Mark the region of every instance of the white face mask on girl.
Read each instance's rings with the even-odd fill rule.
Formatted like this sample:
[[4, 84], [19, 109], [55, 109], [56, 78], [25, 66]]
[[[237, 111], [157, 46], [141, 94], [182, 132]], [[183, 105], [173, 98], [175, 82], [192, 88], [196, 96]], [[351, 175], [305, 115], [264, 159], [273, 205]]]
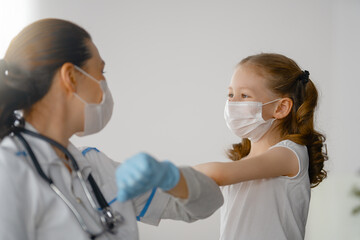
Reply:
[[107, 124], [111, 118], [114, 104], [112, 96], [110, 91], [105, 80], [98, 80], [93, 77], [79, 67], [75, 66], [75, 68], [83, 74], [99, 84], [103, 92], [102, 99], [101, 103], [98, 104], [88, 103], [84, 100], [76, 93], [73, 94], [81, 101], [85, 104], [84, 113], [84, 131], [75, 134], [78, 136], [84, 136], [96, 133], [103, 129]]
[[252, 142], [256, 142], [268, 131], [275, 120], [274, 118], [265, 121], [262, 116], [262, 106], [263, 106], [277, 101], [281, 99], [275, 99], [275, 100], [265, 103], [248, 101], [240, 102], [227, 101], [225, 107], [224, 115], [226, 123], [229, 129], [236, 135], [241, 138], [249, 138]]

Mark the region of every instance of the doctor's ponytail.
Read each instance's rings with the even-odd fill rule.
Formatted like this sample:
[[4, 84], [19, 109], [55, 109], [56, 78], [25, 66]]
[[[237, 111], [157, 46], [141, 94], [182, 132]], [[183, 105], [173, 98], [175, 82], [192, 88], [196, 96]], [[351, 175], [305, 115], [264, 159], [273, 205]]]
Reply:
[[11, 126], [14, 121], [14, 111], [18, 109], [26, 109], [26, 103], [30, 103], [30, 100], [34, 94], [34, 91], [27, 91], [27, 88], [32, 87], [32, 86], [28, 84], [31, 81], [22, 81], [23, 77], [18, 77], [22, 74], [17, 70], [16, 70], [9, 65], [6, 60], [2, 59], [0, 61], [0, 139], [1, 139], [8, 134]]
[[86, 42], [92, 39], [84, 29], [73, 23], [59, 19], [44, 19], [33, 23], [23, 29], [11, 42], [6, 52], [4, 59], [0, 59], [0, 140], [9, 134], [12, 125], [14, 121], [14, 111], [19, 110], [30, 111], [32, 106], [46, 95], [52, 85], [52, 81], [55, 74], [61, 67], [65, 63], [70, 62], [80, 67], [84, 65], [87, 60], [92, 58]]

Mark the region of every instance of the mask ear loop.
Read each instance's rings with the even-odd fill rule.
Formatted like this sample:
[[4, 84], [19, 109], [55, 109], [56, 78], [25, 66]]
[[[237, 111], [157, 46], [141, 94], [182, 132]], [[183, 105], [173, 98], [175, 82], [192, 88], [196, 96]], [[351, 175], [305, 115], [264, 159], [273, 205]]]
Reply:
[[[102, 96], [102, 101], [100, 103], [104, 102], [104, 98], [103, 96], [105, 91], [105, 87], [102, 85], [105, 84], [107, 84], [105, 80], [98, 80], [82, 69], [76, 65], [74, 65], [75, 69], [77, 70], [94, 81], [98, 84], [99, 84], [101, 90], [103, 95]], [[86, 104], [87, 102], [80, 97], [77, 93], [74, 93], [82, 102]], [[102, 82], [103, 82], [105, 83], [102, 84]]]
[[282, 99], [283, 98], [280, 98], [273, 100], [269, 102], [262, 104], [262, 106], [264, 106], [272, 103], [278, 101]]
[[99, 84], [100, 86], [100, 81], [101, 81], [103, 80], [98, 80], [96, 79], [88, 73], [79, 67], [75, 65], [74, 64], [75, 69], [82, 73], [83, 74]]
[[[269, 104], [273, 103], [282, 99], [283, 98], [278, 98], [276, 99], [266, 103], [262, 104], [262, 107]], [[272, 117], [274, 120], [275, 121], [278, 119], [273, 117]]]

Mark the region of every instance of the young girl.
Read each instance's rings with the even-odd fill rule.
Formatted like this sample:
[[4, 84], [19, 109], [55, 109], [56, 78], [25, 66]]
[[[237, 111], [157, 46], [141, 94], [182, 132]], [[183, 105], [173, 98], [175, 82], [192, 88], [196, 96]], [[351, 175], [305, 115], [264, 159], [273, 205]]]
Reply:
[[225, 201], [221, 211], [221, 217], [220, 240], [262, 240], [266, 239], [275, 240], [291, 240], [304, 239], [306, 222], [308, 213], [310, 197], [310, 188], [315, 187], [326, 177], [327, 173], [323, 168], [324, 162], [328, 157], [323, 151], [325, 137], [314, 129], [314, 113], [317, 103], [318, 94], [314, 83], [310, 80], [308, 71], [302, 71], [294, 61], [282, 55], [264, 53], [245, 58], [238, 64], [233, 75], [229, 89], [228, 101], [225, 106], [225, 120], [230, 130], [243, 140], [240, 144], [235, 144], [228, 152], [228, 157], [234, 162], [212, 162], [199, 165], [195, 168], [214, 179], [221, 186]]

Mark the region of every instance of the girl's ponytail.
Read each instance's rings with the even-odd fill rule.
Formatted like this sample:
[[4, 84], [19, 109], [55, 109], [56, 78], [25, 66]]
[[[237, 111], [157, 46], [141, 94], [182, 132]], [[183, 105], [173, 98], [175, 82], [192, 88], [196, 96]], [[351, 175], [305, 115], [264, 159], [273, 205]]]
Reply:
[[243, 138], [241, 143], [235, 144], [232, 145], [232, 149], [227, 150], [227, 154], [228, 158], [234, 161], [240, 160], [242, 158], [246, 157], [250, 152], [251, 147], [251, 143], [249, 139], [245, 138]]
[[[293, 125], [297, 127], [297, 133], [290, 134], [284, 137], [299, 144], [306, 145], [308, 150], [309, 160], [309, 175], [311, 186], [315, 187], [320, 184], [323, 179], [327, 177], [327, 172], [323, 169], [324, 163], [328, 158], [326, 150], [324, 143], [326, 139], [325, 136], [314, 129], [314, 111], [317, 105], [318, 93], [315, 86], [312, 81], [308, 78], [305, 82], [301, 80], [301, 74], [300, 76], [300, 80], [298, 80], [302, 86], [301, 86], [304, 91], [302, 91], [302, 96], [297, 97], [303, 99], [300, 106], [295, 105], [293, 113], [295, 116], [295, 120]], [[325, 152], [322, 150], [325, 149]]]

